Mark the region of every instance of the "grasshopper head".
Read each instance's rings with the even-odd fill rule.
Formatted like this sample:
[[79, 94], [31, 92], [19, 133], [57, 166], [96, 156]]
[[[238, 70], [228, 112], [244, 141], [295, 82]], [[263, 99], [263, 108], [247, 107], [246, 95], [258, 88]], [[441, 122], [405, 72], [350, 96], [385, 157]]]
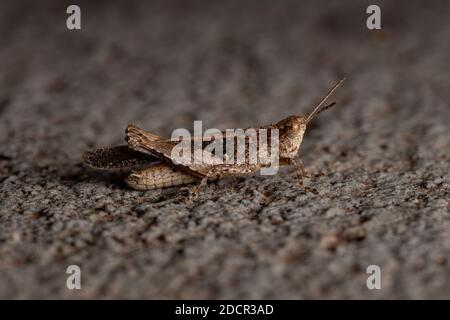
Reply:
[[275, 126], [279, 130], [280, 140], [279, 152], [281, 157], [286, 158], [293, 158], [297, 153], [303, 138], [304, 133], [306, 129], [306, 122], [304, 117], [292, 115], [278, 122]]
[[278, 122], [276, 126], [280, 131], [280, 136], [284, 137], [290, 140], [293, 139], [299, 139], [301, 140], [303, 136], [306, 129], [306, 121], [305, 117], [292, 115]]
[[337, 82], [307, 117], [297, 116], [294, 115], [282, 120], [275, 125], [280, 131], [280, 141], [285, 141], [284, 143], [280, 143], [280, 156], [288, 158], [292, 158], [295, 157], [301, 144], [307, 125], [321, 112], [331, 107], [335, 104], [334, 102], [328, 105], [323, 105], [328, 98], [346, 78], [344, 78]]

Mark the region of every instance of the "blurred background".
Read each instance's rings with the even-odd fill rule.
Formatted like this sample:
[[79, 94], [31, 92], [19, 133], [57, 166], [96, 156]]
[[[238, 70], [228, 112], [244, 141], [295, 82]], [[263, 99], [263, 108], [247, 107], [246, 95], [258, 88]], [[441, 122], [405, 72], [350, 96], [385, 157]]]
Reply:
[[[0, 2], [0, 298], [450, 298], [448, 256], [450, 247], [449, 188], [450, 3], [445, 1], [194, 1], [5, 1]], [[299, 188], [291, 169], [285, 169], [276, 177], [253, 176], [230, 182], [211, 182], [195, 203], [185, 203], [176, 188], [143, 192], [128, 190], [122, 181], [123, 173], [98, 173], [84, 168], [80, 162], [81, 153], [88, 148], [123, 143], [125, 125], [133, 123], [167, 137], [175, 128], [192, 128], [194, 120], [203, 120], [203, 128], [242, 128], [272, 123], [292, 114], [306, 115], [332, 84], [345, 75], [347, 80], [334, 97], [338, 105], [316, 119], [306, 134], [300, 154], [311, 176], [305, 183], [319, 192], [312, 194]], [[82, 271], [82, 290], [67, 290], [65, 269], [71, 264], [79, 265]], [[372, 3], [381, 7], [381, 30], [366, 29], [366, 7]], [[377, 264], [382, 270], [382, 290], [368, 290], [366, 268]], [[81, 9], [81, 30], [66, 29], [67, 7], [76, 3]]]

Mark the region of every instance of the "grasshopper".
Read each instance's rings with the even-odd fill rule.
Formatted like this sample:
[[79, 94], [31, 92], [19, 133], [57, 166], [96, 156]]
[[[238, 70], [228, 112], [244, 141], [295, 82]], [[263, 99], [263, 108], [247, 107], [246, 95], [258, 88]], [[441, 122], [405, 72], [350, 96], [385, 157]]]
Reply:
[[[223, 162], [215, 162], [195, 164], [179, 164], [172, 161], [171, 153], [177, 142], [169, 140], [131, 124], [126, 128], [125, 139], [128, 145], [120, 145], [86, 151], [83, 155], [82, 160], [87, 166], [98, 169], [107, 169], [129, 168], [133, 169], [125, 181], [129, 187], [138, 190], [149, 190], [198, 182], [191, 195], [195, 195], [209, 180], [213, 180], [252, 173], [261, 169], [264, 165], [260, 163], [250, 163], [246, 160], [243, 164], [223, 164]], [[298, 156], [298, 152], [307, 126], [319, 113], [333, 106], [334, 102], [328, 105], [324, 105], [326, 101], [345, 79], [344, 78], [337, 82], [314, 108], [312, 112], [306, 117], [292, 115], [274, 124], [266, 125], [255, 129], [258, 135], [260, 129], [272, 130], [277, 129], [279, 133], [279, 143], [278, 148], [279, 164], [283, 166], [290, 165], [294, 166], [299, 182], [303, 187], [302, 178], [307, 175], [303, 165]], [[202, 139], [202, 149], [209, 143], [200, 137], [191, 137], [194, 139]]]

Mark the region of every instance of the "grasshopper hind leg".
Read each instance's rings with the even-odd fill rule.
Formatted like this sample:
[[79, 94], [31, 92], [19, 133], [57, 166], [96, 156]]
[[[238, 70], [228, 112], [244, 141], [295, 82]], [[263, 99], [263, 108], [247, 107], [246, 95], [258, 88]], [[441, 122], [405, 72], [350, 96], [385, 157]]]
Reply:
[[198, 178], [182, 171], [177, 171], [170, 166], [165, 164], [159, 164], [153, 166], [138, 170], [133, 171], [127, 178], [125, 181], [128, 186], [136, 190], [142, 191], [147, 190], [152, 190], [161, 188], [170, 187], [193, 183], [199, 180]]

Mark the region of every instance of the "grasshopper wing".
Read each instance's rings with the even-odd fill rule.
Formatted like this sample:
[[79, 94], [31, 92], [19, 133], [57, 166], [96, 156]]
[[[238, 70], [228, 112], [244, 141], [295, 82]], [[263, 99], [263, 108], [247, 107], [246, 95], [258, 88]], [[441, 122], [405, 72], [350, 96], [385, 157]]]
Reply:
[[[134, 125], [129, 125], [126, 130], [126, 140], [130, 147], [136, 149], [142, 149], [168, 163], [178, 167], [182, 170], [198, 177], [205, 177], [213, 167], [223, 163], [221, 159], [209, 153], [209, 163], [204, 163], [199, 159], [193, 159], [198, 160], [188, 164], [174, 164], [172, 160], [172, 150], [177, 143], [173, 141], [162, 139], [155, 139], [157, 136]], [[202, 150], [203, 155], [208, 151]], [[194, 151], [194, 157], [198, 156]]]
[[140, 152], [131, 148], [126, 145], [120, 145], [118, 146], [108, 147], [95, 149], [86, 151], [82, 156], [82, 160], [84, 164], [90, 167], [98, 169], [112, 169], [127, 168], [160, 161], [159, 159], [147, 153]]

